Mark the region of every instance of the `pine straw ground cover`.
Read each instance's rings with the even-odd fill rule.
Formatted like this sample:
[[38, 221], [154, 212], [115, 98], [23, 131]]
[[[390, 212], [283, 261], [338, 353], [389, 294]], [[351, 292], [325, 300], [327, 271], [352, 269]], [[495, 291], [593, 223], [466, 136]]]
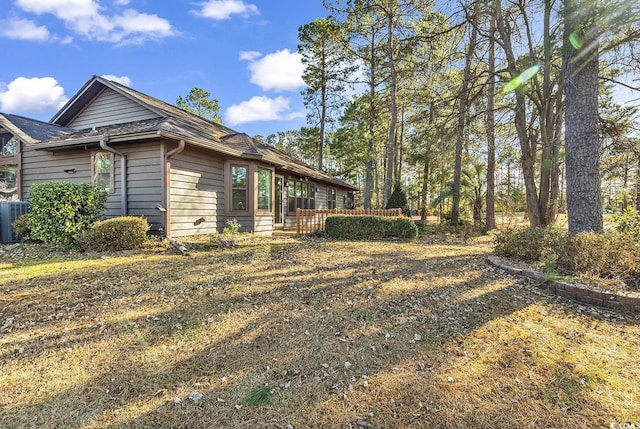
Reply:
[[89, 428], [364, 428], [542, 428], [629, 427], [640, 424], [640, 330], [638, 316], [588, 308], [544, 293], [534, 285], [489, 266], [485, 259], [491, 248], [487, 239], [466, 243], [453, 237], [435, 236], [413, 242], [373, 241], [353, 242], [303, 238], [253, 239], [234, 249], [203, 249], [186, 257], [162, 250], [94, 256], [41, 252], [22, 246], [0, 255], [0, 428]]

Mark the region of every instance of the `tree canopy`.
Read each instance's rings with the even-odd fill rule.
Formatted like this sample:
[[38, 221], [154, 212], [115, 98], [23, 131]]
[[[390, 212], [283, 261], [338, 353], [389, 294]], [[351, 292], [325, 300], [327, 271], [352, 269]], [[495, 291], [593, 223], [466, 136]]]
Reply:
[[184, 110], [206, 119], [210, 120], [215, 123], [222, 124], [222, 119], [219, 113], [219, 103], [218, 99], [212, 98], [209, 92], [201, 88], [193, 87], [185, 97], [179, 96], [176, 101], [176, 105]]
[[305, 66], [305, 95], [309, 114], [307, 127], [287, 143], [291, 152], [302, 152], [312, 163], [362, 187], [356, 203], [365, 207], [384, 207], [391, 196], [392, 184], [399, 182], [405, 188], [409, 207], [425, 214], [435, 208], [444, 220], [481, 222], [483, 215], [489, 228], [495, 225], [495, 211], [524, 211], [531, 226], [551, 225], [559, 213], [568, 212], [572, 232], [602, 229], [602, 210], [618, 211], [634, 203], [639, 208], [640, 162], [637, 108], [616, 96], [616, 87], [637, 92], [632, 76], [640, 71], [640, 4], [622, 0], [604, 3], [593, 0], [534, 1], [468, 0], [457, 3], [431, 1], [323, 0], [329, 16], [300, 26], [298, 50]]

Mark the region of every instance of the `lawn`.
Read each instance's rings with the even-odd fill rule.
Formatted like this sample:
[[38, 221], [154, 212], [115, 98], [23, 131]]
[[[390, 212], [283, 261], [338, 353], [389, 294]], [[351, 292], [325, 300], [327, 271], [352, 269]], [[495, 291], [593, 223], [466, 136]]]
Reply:
[[0, 254], [0, 428], [307, 428], [535, 428], [636, 427], [640, 427], [640, 317], [582, 306], [545, 293], [534, 284], [509, 275], [485, 263], [491, 248], [488, 237], [469, 239], [436, 235], [413, 241], [335, 241], [317, 238], [249, 238], [234, 249], [201, 249], [185, 257], [162, 248], [105, 255], [84, 255], [20, 246]]

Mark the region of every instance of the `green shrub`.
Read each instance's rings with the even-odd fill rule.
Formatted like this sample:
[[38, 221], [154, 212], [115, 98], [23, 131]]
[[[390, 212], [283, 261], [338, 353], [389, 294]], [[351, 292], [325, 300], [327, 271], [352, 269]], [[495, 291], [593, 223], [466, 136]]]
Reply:
[[337, 238], [356, 239], [383, 238], [382, 237], [394, 236], [402, 238], [415, 238], [417, 235], [417, 228], [412, 219], [406, 218], [381, 217], [373, 216], [358, 216], [335, 215], [328, 216], [325, 222], [325, 232], [331, 237]]
[[229, 220], [225, 223], [227, 224], [223, 230], [223, 234], [229, 235], [230, 236], [234, 236], [238, 234], [241, 226], [237, 219], [235, 218], [231, 220]]
[[391, 218], [390, 235], [402, 238], [416, 238], [418, 235], [418, 228], [415, 223], [411, 218], [402, 218]]
[[29, 191], [30, 214], [28, 221], [28, 226], [30, 230], [30, 238], [59, 247], [68, 247], [76, 243], [81, 236], [83, 231], [90, 225], [102, 217], [106, 207], [107, 195], [106, 191], [99, 187], [84, 183], [78, 184], [66, 182], [51, 182], [42, 184], [33, 184]]
[[139, 217], [127, 216], [125, 217], [118, 217], [96, 222], [89, 227], [82, 235], [79, 244], [82, 249], [101, 252], [135, 249], [144, 247], [147, 241], [147, 233], [149, 225], [146, 219]]
[[227, 221], [227, 224], [223, 230], [222, 234], [218, 236], [219, 247], [233, 248], [237, 243], [238, 236], [241, 226], [237, 219], [236, 218]]
[[617, 279], [632, 287], [640, 288], [640, 245], [633, 235], [611, 231], [606, 231], [601, 233], [583, 232], [571, 238], [565, 252], [558, 259], [558, 267], [568, 272], [609, 279]]
[[496, 255], [501, 256], [518, 259], [525, 262], [536, 262], [545, 258], [554, 253], [558, 255], [557, 249], [564, 247], [567, 237], [566, 235], [552, 228], [527, 228], [525, 229], [514, 229], [503, 231], [496, 235], [494, 239], [494, 251]]
[[640, 216], [633, 207], [629, 207], [621, 214], [615, 214], [612, 216], [612, 220], [615, 224], [615, 228], [618, 232], [630, 234], [636, 237], [640, 237]]
[[388, 209], [401, 208], [404, 214], [407, 214], [409, 210], [408, 207], [408, 202], [406, 194], [402, 186], [401, 182], [397, 181], [393, 184], [393, 189], [385, 208]]
[[30, 234], [30, 230], [28, 225], [29, 213], [20, 216], [16, 218], [12, 224], [12, 227], [16, 235], [22, 239], [29, 239]]
[[532, 228], [526, 229], [505, 231], [496, 235], [494, 251], [497, 255], [521, 260], [527, 262], [542, 262], [543, 270], [550, 271], [546, 274], [555, 274], [556, 269], [560, 274], [571, 275], [582, 275], [607, 279], [617, 279], [634, 288], [640, 288], [640, 244], [633, 233], [623, 233], [616, 231], [607, 231], [599, 233], [586, 232], [575, 235], [571, 235], [549, 228]]

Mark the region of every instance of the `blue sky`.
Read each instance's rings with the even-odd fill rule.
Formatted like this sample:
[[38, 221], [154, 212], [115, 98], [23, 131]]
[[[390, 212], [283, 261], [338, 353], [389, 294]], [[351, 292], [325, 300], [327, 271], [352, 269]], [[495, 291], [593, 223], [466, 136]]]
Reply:
[[210, 0], [192, 1], [152, 0], [3, 0], [0, 12], [0, 49], [4, 58], [0, 73], [0, 111], [47, 120], [94, 75], [106, 76], [162, 100], [173, 104], [178, 96], [185, 96], [193, 86], [205, 89], [218, 99], [225, 125], [252, 135], [299, 128], [305, 124], [305, 111], [300, 92], [303, 88], [301, 62], [296, 52], [298, 27], [327, 14], [320, 0]]

